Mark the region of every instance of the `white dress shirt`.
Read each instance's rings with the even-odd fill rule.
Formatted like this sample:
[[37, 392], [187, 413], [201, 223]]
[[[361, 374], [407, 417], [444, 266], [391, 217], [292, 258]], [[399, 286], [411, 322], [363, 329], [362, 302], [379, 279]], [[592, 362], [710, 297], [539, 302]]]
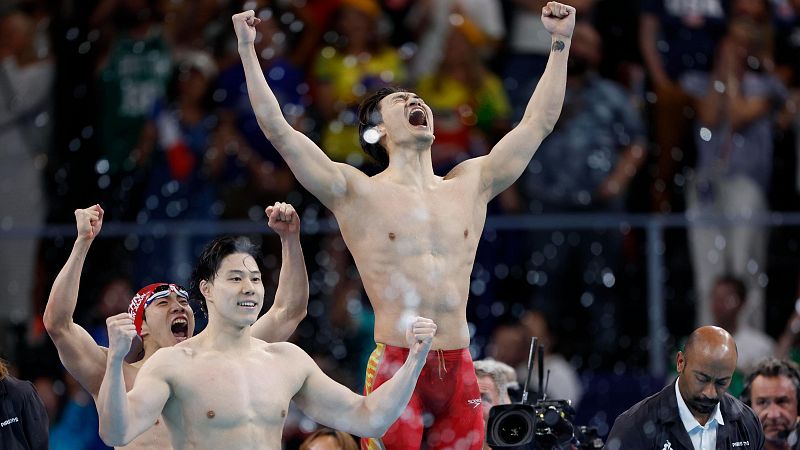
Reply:
[[693, 415], [686, 404], [680, 392], [677, 380], [675, 386], [675, 390], [680, 418], [690, 438], [695, 450], [716, 450], [716, 444], [717, 430], [719, 426], [724, 426], [724, 421], [720, 411], [720, 407], [718, 403], [705, 426], [701, 425]]

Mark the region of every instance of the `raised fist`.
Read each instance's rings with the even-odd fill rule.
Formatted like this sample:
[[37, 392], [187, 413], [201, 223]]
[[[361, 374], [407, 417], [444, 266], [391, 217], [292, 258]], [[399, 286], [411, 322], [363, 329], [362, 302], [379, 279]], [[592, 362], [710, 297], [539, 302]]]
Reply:
[[256, 35], [256, 30], [255, 26], [261, 22], [261, 19], [257, 18], [253, 10], [249, 10], [232, 16], [232, 20], [239, 45], [249, 45], [254, 43]]
[[542, 8], [542, 21], [545, 27], [550, 34], [555, 37], [571, 38], [575, 26], [576, 14], [575, 8], [558, 2], [548, 2], [546, 6]]
[[97, 204], [88, 208], [82, 209], [76, 209], [74, 212], [76, 220], [77, 234], [79, 239], [93, 240], [101, 230], [103, 220], [104, 210]]
[[124, 312], [107, 318], [106, 322], [108, 331], [109, 345], [109, 356], [120, 359], [124, 358], [130, 349], [133, 339], [137, 334], [135, 326], [128, 312]]
[[268, 218], [268, 224], [270, 228], [283, 237], [291, 233], [299, 233], [300, 227], [300, 218], [291, 204], [280, 202], [276, 202], [275, 204], [266, 208], [265, 211]]

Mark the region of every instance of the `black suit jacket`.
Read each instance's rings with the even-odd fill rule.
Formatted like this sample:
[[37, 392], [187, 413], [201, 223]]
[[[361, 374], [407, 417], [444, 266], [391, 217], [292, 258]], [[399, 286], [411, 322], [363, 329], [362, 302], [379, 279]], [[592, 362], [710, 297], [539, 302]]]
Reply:
[[[605, 450], [695, 450], [680, 418], [675, 389], [675, 381], [657, 393], [641, 401], [620, 415], [616, 420], [606, 440]], [[720, 403], [720, 410], [725, 424], [717, 428], [716, 450], [762, 450], [764, 442], [763, 431], [759, 420], [750, 408], [726, 392]]]

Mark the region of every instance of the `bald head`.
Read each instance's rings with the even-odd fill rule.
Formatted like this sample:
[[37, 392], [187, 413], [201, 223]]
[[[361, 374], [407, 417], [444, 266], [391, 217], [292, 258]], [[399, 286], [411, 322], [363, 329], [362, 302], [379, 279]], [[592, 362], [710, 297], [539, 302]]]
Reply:
[[728, 362], [732, 359], [732, 362], [735, 367], [738, 354], [735, 341], [731, 335], [727, 331], [722, 328], [714, 326], [705, 326], [695, 330], [689, 337], [686, 343], [684, 353], [687, 358], [698, 357], [708, 360], [713, 360], [721, 363]]

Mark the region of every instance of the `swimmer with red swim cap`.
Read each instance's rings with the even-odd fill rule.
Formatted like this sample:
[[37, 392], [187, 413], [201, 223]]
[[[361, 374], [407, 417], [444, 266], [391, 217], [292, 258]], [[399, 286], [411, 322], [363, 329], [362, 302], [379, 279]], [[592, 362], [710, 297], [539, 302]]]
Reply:
[[[97, 400], [108, 357], [108, 348], [97, 345], [86, 330], [73, 322], [72, 316], [76, 306], [83, 264], [93, 240], [101, 232], [104, 211], [98, 204], [88, 208], [76, 210], [77, 237], [69, 258], [54, 282], [44, 314], [44, 324], [58, 350], [61, 361], [74, 378]], [[194, 314], [189, 302], [189, 292], [175, 283], [155, 283], [142, 288], [132, 299], [128, 311], [110, 317], [107, 321], [110, 336], [117, 328], [130, 326], [141, 338], [142, 347], [141, 359], [130, 364], [123, 363], [125, 385], [132, 386], [141, 366], [160, 348], [170, 347], [191, 337], [194, 330]], [[305, 316], [308, 298], [308, 279], [299, 238], [300, 220], [292, 206], [285, 203], [278, 203], [266, 209], [269, 227], [279, 235], [282, 243], [282, 264], [279, 283], [273, 306], [252, 327], [253, 336], [270, 342], [286, 340]], [[172, 444], [162, 420], [154, 419], [148, 430], [124, 448], [129, 449], [170, 449]]]

